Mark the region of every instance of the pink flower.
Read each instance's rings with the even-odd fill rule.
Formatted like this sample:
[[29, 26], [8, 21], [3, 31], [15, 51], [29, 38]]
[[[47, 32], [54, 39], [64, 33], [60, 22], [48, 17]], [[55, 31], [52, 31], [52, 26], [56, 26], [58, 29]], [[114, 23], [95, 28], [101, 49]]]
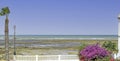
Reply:
[[86, 47], [82, 50], [80, 51], [79, 55], [83, 56], [89, 60], [97, 58], [103, 58], [107, 56], [108, 56], [108, 51], [103, 48], [98, 45], [100, 44], [96, 44], [94, 45], [90, 45]]

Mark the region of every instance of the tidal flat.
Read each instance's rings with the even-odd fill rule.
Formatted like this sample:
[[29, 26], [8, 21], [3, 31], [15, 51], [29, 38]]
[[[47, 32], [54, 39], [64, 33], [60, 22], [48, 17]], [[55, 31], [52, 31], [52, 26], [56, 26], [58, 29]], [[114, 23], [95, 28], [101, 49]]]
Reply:
[[[25, 40], [17, 40], [15, 44], [16, 52], [17, 55], [78, 55], [79, 50], [81, 45], [87, 45], [99, 43], [101, 46], [105, 41], [107, 41], [105, 42], [110, 41], [117, 44], [118, 41], [116, 40], [29, 40], [31, 41]], [[5, 54], [4, 41], [0, 46], [1, 46], [0, 49], [0, 59], [4, 58]], [[12, 59], [12, 56], [14, 51], [13, 46], [14, 48], [13, 43], [13, 42], [14, 41], [10, 40], [10, 45], [9, 52]]]
[[[48, 55], [64, 55], [69, 54], [67, 55], [72, 54], [78, 54], [79, 48], [80, 46], [84, 44], [87, 45], [99, 43], [101, 45], [106, 41], [110, 41], [117, 44], [117, 40], [33, 40], [35, 41], [29, 40], [31, 41], [25, 40], [17, 40], [15, 44], [16, 48], [16, 51], [18, 55], [22, 55], [20, 54], [25, 55], [23, 54], [27, 55], [31, 54], [34, 55], [38, 54], [42, 54], [45, 55], [43, 54]], [[11, 39], [10, 44], [10, 51], [12, 54], [13, 50], [13, 43]], [[3, 45], [2, 43], [0, 51], [3, 51], [1, 52], [5, 51], [4, 47], [4, 43]]]

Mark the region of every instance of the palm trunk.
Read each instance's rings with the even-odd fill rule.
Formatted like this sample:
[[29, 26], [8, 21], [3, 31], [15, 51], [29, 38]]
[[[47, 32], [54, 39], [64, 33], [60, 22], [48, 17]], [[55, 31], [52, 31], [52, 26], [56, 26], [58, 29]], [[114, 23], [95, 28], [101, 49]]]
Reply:
[[9, 25], [8, 15], [6, 15], [5, 26], [5, 43], [6, 55], [6, 61], [9, 61], [9, 34], [8, 23]]
[[15, 46], [16, 42], [15, 44], [16, 38], [16, 26], [14, 26], [14, 55], [16, 55], [16, 51]]

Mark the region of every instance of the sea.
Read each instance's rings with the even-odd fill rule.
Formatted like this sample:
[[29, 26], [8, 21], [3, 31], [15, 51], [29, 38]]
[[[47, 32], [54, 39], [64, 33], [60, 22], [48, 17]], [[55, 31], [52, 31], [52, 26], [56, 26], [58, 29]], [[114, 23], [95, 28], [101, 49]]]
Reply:
[[[67, 39], [70, 40], [68, 39], [81, 40], [117, 40], [118, 38], [118, 36], [116, 35], [16, 35], [16, 39], [19, 40], [48, 40], [61, 39]], [[4, 40], [4, 35], [0, 35], [0, 40]], [[11, 41], [13, 39], [13, 35], [10, 35], [9, 38]]]

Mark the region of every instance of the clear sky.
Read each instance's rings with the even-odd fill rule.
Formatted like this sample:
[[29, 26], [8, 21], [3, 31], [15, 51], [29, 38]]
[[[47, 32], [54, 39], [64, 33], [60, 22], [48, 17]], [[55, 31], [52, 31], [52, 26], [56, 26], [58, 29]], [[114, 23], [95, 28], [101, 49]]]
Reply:
[[[9, 26], [10, 34], [13, 34], [13, 25], [16, 25], [17, 29], [16, 33], [21, 35], [24, 34], [29, 34], [46, 35], [113, 35], [117, 34], [118, 30], [118, 21], [117, 17], [120, 12], [120, 0], [0, 0], [0, 8], [7, 6], [9, 7], [11, 12], [9, 16], [10, 23]], [[4, 21], [5, 17], [3, 16], [1, 17], [0, 18], [0, 34], [4, 34]]]

